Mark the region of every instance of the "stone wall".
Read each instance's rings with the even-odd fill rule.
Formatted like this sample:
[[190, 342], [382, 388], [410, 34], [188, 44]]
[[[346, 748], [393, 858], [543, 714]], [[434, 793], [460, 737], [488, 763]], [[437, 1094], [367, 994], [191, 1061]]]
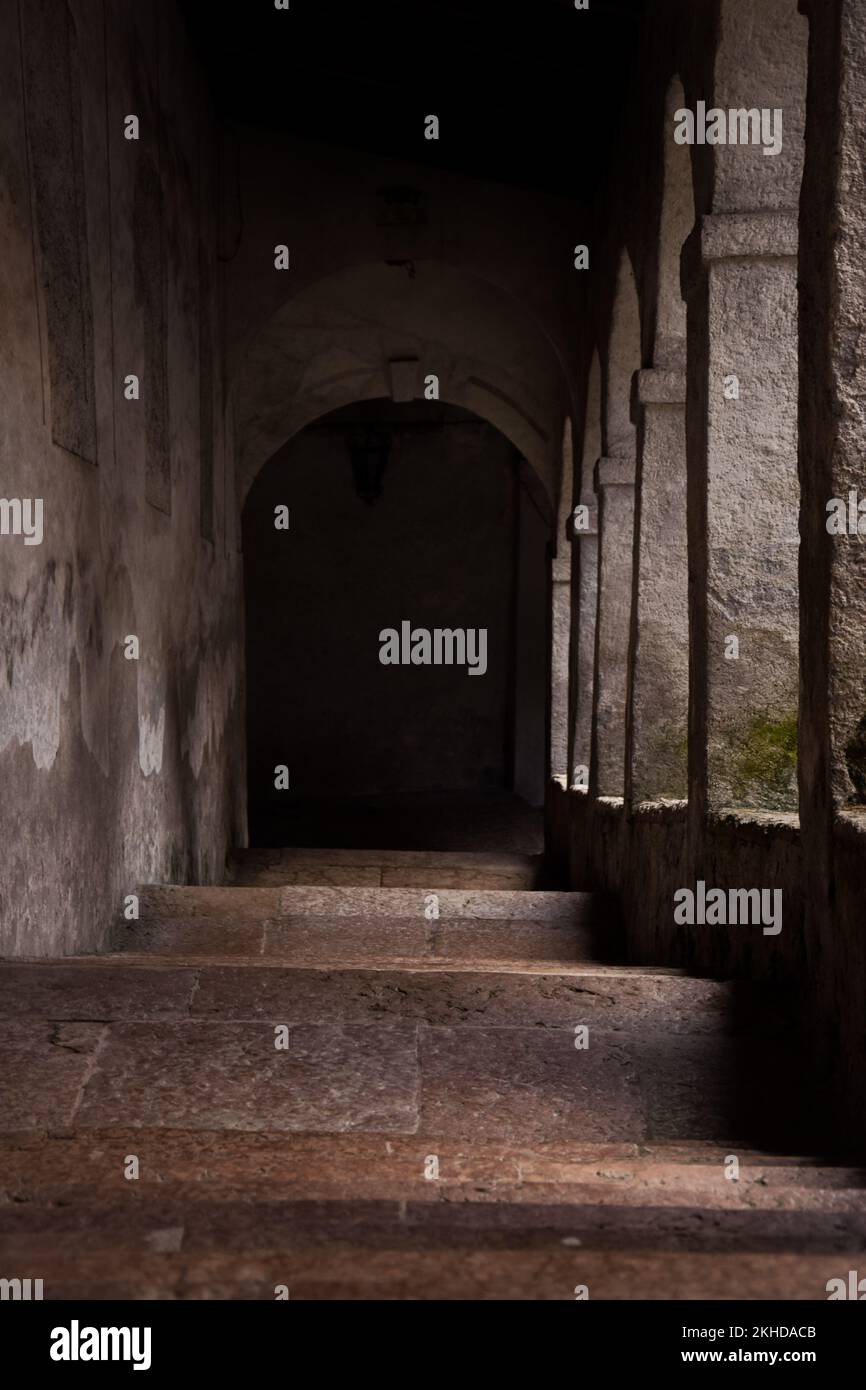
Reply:
[[[0, 213], [0, 378], [0, 491], [5, 499], [43, 500], [43, 542], [27, 546], [22, 535], [0, 535], [3, 670], [0, 674], [0, 844], [0, 952], [6, 955], [54, 955], [98, 947], [125, 900], [142, 881], [219, 881], [229, 844], [244, 836], [240, 571], [221, 367], [215, 137], [201, 81], [172, 8], [121, 0], [105, 7], [96, 0], [8, 0], [0, 6], [0, 140], [4, 187]], [[139, 639], [139, 660], [125, 659], [129, 635]], [[126, 139], [130, 114], [139, 117], [138, 139]], [[139, 399], [131, 399], [130, 375], [139, 377]]]

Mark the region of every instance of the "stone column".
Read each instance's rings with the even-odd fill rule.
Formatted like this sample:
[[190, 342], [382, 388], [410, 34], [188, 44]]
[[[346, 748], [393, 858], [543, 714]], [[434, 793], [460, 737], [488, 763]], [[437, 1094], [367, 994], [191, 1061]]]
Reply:
[[564, 537], [557, 536], [557, 549], [551, 561], [551, 628], [550, 684], [551, 700], [550, 758], [550, 776], [565, 776], [568, 768], [568, 745], [569, 657], [571, 616], [570, 585], [571, 555], [566, 549]]
[[851, 1034], [862, 1028], [862, 959], [859, 905], [847, 918], [843, 872], [837, 877], [834, 825], [841, 807], [866, 805], [866, 543], [859, 531], [828, 532], [828, 504], [836, 497], [847, 505], [849, 492], [866, 499], [866, 429], [862, 413], [866, 389], [866, 357], [863, 353], [863, 305], [866, 301], [866, 267], [862, 251], [866, 220], [862, 173], [866, 155], [866, 0], [801, 0], [801, 9], [809, 18], [809, 97], [801, 207], [801, 293], [799, 474], [801, 478], [801, 757], [799, 763], [803, 857], [811, 870], [803, 880], [808, 918], [816, 937], [826, 937], [827, 956], [838, 974], [838, 992], [827, 986], [823, 1005], [837, 1013], [841, 998], [852, 999]]
[[[800, 571], [801, 625], [800, 784], [806, 967], [809, 975], [816, 1062], [836, 1103], [846, 1140], [864, 1142], [863, 1097], [866, 1082], [862, 1041], [866, 964], [863, 947], [863, 876], [866, 791], [866, 536], [860, 532], [859, 502], [866, 496], [866, 357], [863, 350], [863, 306], [866, 301], [866, 206], [862, 173], [866, 162], [866, 0], [804, 0], [800, 7], [809, 17], [809, 82], [805, 161], [800, 214], [800, 476], [802, 490]], [[855, 492], [854, 532], [828, 532], [828, 505], [835, 497], [847, 504], [849, 491]]]
[[582, 496], [578, 505], [585, 508], [586, 524], [579, 527], [571, 525], [569, 534], [572, 544], [572, 627], [573, 637], [571, 675], [572, 703], [570, 714], [569, 771], [569, 784], [588, 790], [591, 759], [598, 575], [598, 510], [595, 496]]
[[833, 806], [866, 804], [866, 507], [855, 522], [855, 533], [832, 534], [827, 527], [830, 499], [841, 498], [848, 513], [849, 491], [866, 500], [866, 429], [862, 405], [866, 392], [866, 356], [863, 349], [863, 306], [866, 301], [866, 264], [863, 252], [866, 223], [862, 170], [866, 154], [866, 0], [827, 0], [826, 4], [802, 4], [810, 19], [810, 86], [802, 212], [801, 360], [802, 608], [804, 643], [802, 670], [803, 761], [800, 776], [805, 802], [822, 806], [825, 818], [831, 818]]
[[690, 743], [690, 801], [694, 815], [732, 805], [781, 810], [796, 809], [796, 738], [798, 701], [797, 260], [797, 218], [794, 212], [780, 210], [704, 216], [682, 250], [682, 281], [688, 308], [689, 374], [687, 416], [691, 676]]
[[633, 593], [626, 737], [626, 798], [630, 806], [649, 800], [686, 798], [687, 792], [687, 740], [689, 685], [688, 570], [686, 502], [685, 371], [652, 368], [636, 372], [638, 442]]
[[599, 502], [598, 592], [591, 774], [590, 787], [595, 796], [622, 797], [624, 793], [626, 696], [632, 588], [635, 466], [632, 457], [599, 458], [595, 467], [595, 483]]

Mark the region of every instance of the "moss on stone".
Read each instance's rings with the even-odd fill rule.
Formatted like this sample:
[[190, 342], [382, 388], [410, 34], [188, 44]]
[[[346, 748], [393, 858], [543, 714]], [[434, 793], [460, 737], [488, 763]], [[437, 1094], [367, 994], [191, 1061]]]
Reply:
[[788, 794], [796, 771], [798, 734], [797, 718], [794, 714], [773, 720], [761, 715], [752, 719], [744, 743], [740, 746], [733, 769], [732, 786], [737, 799], [744, 799], [758, 790], [762, 801], [768, 798], [784, 801]]

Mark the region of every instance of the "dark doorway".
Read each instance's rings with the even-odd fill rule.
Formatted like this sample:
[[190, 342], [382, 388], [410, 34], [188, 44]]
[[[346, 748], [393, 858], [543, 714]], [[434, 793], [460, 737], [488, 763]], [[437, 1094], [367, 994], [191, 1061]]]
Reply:
[[[540, 848], [544, 763], [546, 541], [550, 523], [527, 468], [511, 443], [495, 428], [467, 411], [435, 402], [397, 404], [376, 399], [333, 412], [307, 427], [264, 465], [250, 492], [243, 513], [246, 614], [248, 759], [251, 844], [372, 844], [465, 847]], [[427, 662], [394, 663], [413, 653]], [[416, 637], [430, 632], [429, 651]], [[385, 650], [389, 630], [399, 639]]]

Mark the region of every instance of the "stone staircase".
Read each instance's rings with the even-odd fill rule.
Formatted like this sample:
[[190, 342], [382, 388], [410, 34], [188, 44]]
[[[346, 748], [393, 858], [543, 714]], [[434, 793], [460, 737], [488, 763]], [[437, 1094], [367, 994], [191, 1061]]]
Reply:
[[508, 854], [258, 849], [239, 855], [223, 888], [142, 888], [140, 921], [124, 925], [110, 955], [0, 964], [0, 1031], [6, 1064], [0, 1083], [0, 1276], [43, 1278], [46, 1298], [265, 1298], [284, 1286], [293, 1299], [573, 1299], [577, 1288], [596, 1298], [826, 1298], [826, 1281], [857, 1267], [866, 1243], [866, 1173], [800, 1156], [810, 1151], [789, 1021], [767, 997], [726, 983], [616, 964], [617, 940], [603, 901], [546, 888], [540, 858]]

